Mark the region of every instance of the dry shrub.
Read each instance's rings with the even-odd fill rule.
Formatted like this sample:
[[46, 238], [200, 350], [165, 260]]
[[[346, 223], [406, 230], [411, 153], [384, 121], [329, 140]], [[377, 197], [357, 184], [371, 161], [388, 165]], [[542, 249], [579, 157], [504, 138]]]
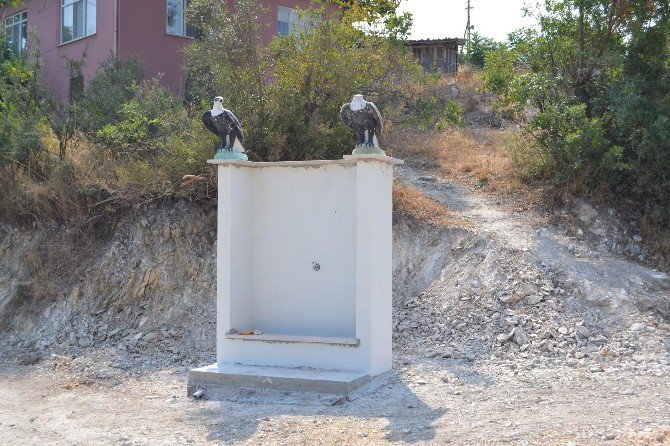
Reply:
[[482, 71], [474, 68], [468, 65], [459, 66], [459, 71], [455, 74], [454, 78], [459, 88], [462, 92], [466, 92], [477, 93], [481, 91], [482, 81]]
[[72, 140], [65, 161], [60, 161], [53, 150], [55, 135], [48, 133], [43, 135], [44, 145], [48, 148], [32, 161], [41, 168], [38, 173], [24, 169], [0, 169], [0, 216], [3, 220], [24, 223], [50, 224], [54, 222], [64, 222], [87, 225], [94, 225], [119, 211], [148, 201], [170, 197], [185, 197], [191, 199], [211, 199], [216, 193], [209, 182], [200, 181], [183, 183], [182, 178], [186, 175], [200, 175], [211, 176], [212, 168], [205, 163], [213, 151], [203, 143], [209, 135], [205, 134], [200, 123], [193, 121], [185, 133], [169, 139], [166, 144], [170, 147], [152, 156], [119, 155], [82, 137]]
[[433, 198], [426, 196], [418, 189], [402, 182], [396, 181], [393, 187], [393, 199], [394, 215], [408, 217], [414, 220], [418, 220], [439, 227], [465, 227], [470, 226], [470, 223], [458, 217], [452, 216], [449, 209]]

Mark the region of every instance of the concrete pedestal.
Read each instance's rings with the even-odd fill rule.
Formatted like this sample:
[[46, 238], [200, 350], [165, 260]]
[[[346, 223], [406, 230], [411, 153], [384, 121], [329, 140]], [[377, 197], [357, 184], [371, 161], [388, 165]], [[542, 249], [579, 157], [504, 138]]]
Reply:
[[[189, 389], [229, 385], [346, 393], [374, 376], [392, 369], [392, 301], [391, 276], [392, 235], [391, 230], [393, 165], [403, 162], [386, 156], [347, 156], [344, 160], [264, 163], [230, 160], [211, 160], [218, 168], [217, 307], [217, 364], [190, 372]], [[260, 334], [241, 334], [253, 330]]]

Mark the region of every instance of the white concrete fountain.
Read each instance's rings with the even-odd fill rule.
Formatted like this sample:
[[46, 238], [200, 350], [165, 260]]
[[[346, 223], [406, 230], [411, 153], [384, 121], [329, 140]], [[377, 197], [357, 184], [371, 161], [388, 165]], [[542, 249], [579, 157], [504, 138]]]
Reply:
[[391, 230], [393, 166], [403, 162], [386, 156], [346, 156], [341, 160], [290, 162], [255, 162], [231, 160], [210, 160], [218, 169], [217, 306], [217, 364], [190, 371], [189, 393], [201, 388], [205, 394], [219, 386], [263, 387], [336, 393], [345, 393], [392, 368], [392, 234]]

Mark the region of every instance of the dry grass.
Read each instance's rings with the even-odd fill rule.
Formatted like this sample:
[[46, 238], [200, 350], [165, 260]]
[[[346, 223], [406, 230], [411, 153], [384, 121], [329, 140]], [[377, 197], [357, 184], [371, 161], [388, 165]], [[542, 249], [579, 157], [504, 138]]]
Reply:
[[394, 155], [406, 159], [410, 162], [417, 162], [437, 169], [441, 174], [449, 176], [460, 182], [480, 187], [486, 187], [487, 191], [495, 193], [506, 193], [524, 190], [524, 185], [517, 175], [514, 163], [506, 142], [512, 135], [512, 131], [486, 128], [457, 128], [453, 127], [444, 132], [419, 135], [414, 132], [394, 135], [393, 144], [396, 148]]
[[482, 71], [467, 65], [461, 65], [458, 72], [453, 78], [461, 91], [470, 92], [480, 92], [483, 83], [482, 80]]
[[116, 157], [83, 138], [74, 139], [69, 146], [65, 160], [61, 162], [56, 154], [57, 146], [53, 134], [45, 133], [43, 139], [46, 150], [34, 156], [33, 162], [40, 169], [34, 169], [29, 173], [25, 170], [0, 170], [0, 214], [5, 220], [25, 223], [40, 222], [50, 224], [55, 221], [83, 224], [94, 224], [123, 209], [154, 200], [175, 197], [187, 197], [191, 199], [209, 199], [216, 193], [209, 182], [181, 183], [182, 176], [189, 174], [211, 173], [213, 169], [205, 164], [207, 153], [199, 151], [187, 156], [180, 152], [162, 154], [151, 159], [140, 157]]
[[393, 189], [393, 200], [394, 214], [408, 217], [414, 220], [419, 220], [440, 227], [466, 227], [471, 226], [469, 222], [458, 217], [453, 216], [448, 208], [436, 200], [423, 194], [419, 189], [401, 182], [395, 181]]
[[455, 76], [448, 76], [433, 84], [424, 85], [422, 91], [417, 91], [416, 96], [435, 96], [440, 104], [452, 99], [459, 103], [468, 126], [462, 127], [452, 125], [444, 131], [431, 130], [423, 131], [408, 126], [407, 122], [398, 126], [390, 125], [386, 128], [385, 144], [392, 150], [394, 156], [406, 159], [408, 162], [435, 169], [439, 174], [451, 177], [455, 181], [484, 188], [489, 192], [504, 194], [524, 190], [524, 184], [520, 176], [510, 147], [514, 147], [514, 131], [510, 129], [492, 127], [505, 124], [492, 108], [495, 98], [490, 94], [482, 92], [482, 71], [463, 66]]

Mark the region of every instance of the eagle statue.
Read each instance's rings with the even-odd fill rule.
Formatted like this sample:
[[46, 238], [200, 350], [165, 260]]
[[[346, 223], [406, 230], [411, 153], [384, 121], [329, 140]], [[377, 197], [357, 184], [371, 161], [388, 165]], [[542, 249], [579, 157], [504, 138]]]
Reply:
[[350, 103], [346, 103], [341, 107], [340, 116], [345, 125], [354, 133], [357, 135], [358, 139], [357, 147], [375, 148], [379, 149], [377, 137], [381, 135], [383, 131], [382, 117], [374, 103], [366, 101], [362, 95], [356, 93], [353, 97]]
[[241, 122], [233, 112], [223, 107], [223, 97], [217, 96], [214, 100], [212, 109], [205, 112], [202, 116], [202, 121], [205, 127], [220, 138], [221, 142], [217, 151], [217, 155], [227, 152], [233, 153], [236, 140], [239, 140], [240, 144], [244, 144], [244, 135]]

